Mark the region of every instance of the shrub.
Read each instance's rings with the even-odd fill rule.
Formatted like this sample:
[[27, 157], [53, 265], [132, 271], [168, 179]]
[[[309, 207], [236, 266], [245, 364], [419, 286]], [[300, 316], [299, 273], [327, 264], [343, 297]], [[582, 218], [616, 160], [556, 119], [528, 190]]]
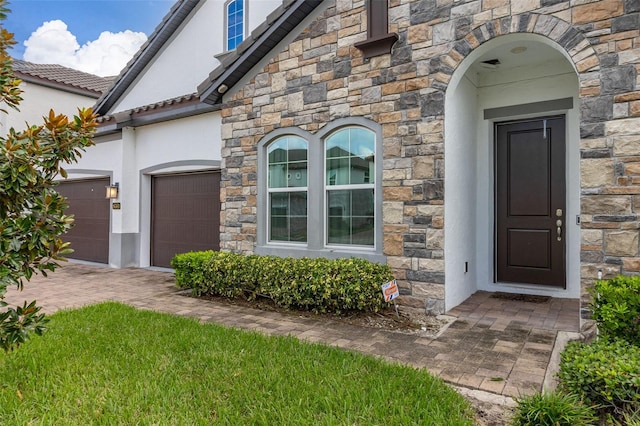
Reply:
[[225, 252], [202, 252], [177, 255], [171, 263], [176, 270], [176, 283], [182, 287], [191, 286], [195, 295], [214, 295], [230, 297], [238, 297], [242, 295], [248, 298], [265, 297], [272, 299], [276, 305], [285, 308], [321, 312], [341, 313], [351, 311], [369, 311], [376, 312], [386, 306], [379, 285], [393, 279], [390, 268], [386, 265], [375, 264], [366, 260], [353, 258], [347, 259], [304, 258], [298, 259], [256, 255], [246, 256]]
[[[336, 310], [342, 306], [342, 310], [355, 310], [359, 311], [366, 310], [379, 310], [385, 305], [380, 286], [384, 283], [393, 279], [389, 266], [382, 266], [363, 259], [350, 258], [348, 259], [337, 259], [329, 262], [329, 274], [334, 277], [335, 281], [334, 290], [334, 305]], [[370, 309], [372, 301], [378, 301], [374, 309]]]
[[[385, 304], [381, 295], [380, 284], [393, 279], [389, 267], [370, 262], [366, 260], [353, 258], [332, 260], [323, 258], [311, 259], [307, 258], [297, 259], [285, 258], [276, 261], [280, 265], [277, 278], [263, 283], [264, 292], [270, 295], [279, 306], [316, 312], [379, 311]], [[270, 262], [275, 260], [271, 257]]]
[[635, 345], [640, 345], [640, 276], [619, 276], [613, 279], [597, 281], [591, 291], [593, 298], [592, 307], [592, 317], [597, 322], [600, 335], [606, 339], [623, 339]]
[[518, 404], [515, 410], [511, 425], [518, 426], [573, 426], [592, 425], [596, 423], [596, 417], [592, 408], [584, 404], [577, 395], [569, 393], [550, 392], [548, 393], [537, 393], [530, 396], [525, 396], [516, 400]]
[[201, 252], [192, 252], [177, 254], [171, 261], [171, 266], [174, 268], [175, 272], [176, 285], [181, 288], [200, 288], [205, 283], [204, 274], [204, 263], [215, 253], [212, 251], [203, 251]]
[[265, 294], [272, 298], [277, 305], [283, 307], [318, 312], [324, 312], [331, 309], [323, 309], [324, 305], [328, 307], [331, 296], [331, 279], [327, 273], [326, 259], [313, 259], [305, 258], [299, 259], [285, 258], [283, 259], [270, 259], [270, 262], [276, 261], [279, 267], [276, 275], [272, 281], [262, 283]]
[[205, 282], [201, 292], [204, 294], [210, 294], [228, 297], [236, 297], [243, 293], [240, 284], [243, 278], [243, 271], [242, 256], [235, 253], [214, 252], [212, 256], [204, 263], [205, 273]]
[[589, 345], [581, 342], [570, 342], [561, 356], [559, 376], [561, 389], [565, 391], [575, 393], [591, 404], [600, 406], [606, 412], [619, 414], [624, 410], [633, 407], [637, 407], [640, 402], [640, 347], [632, 345], [624, 341], [612, 341], [598, 340]]

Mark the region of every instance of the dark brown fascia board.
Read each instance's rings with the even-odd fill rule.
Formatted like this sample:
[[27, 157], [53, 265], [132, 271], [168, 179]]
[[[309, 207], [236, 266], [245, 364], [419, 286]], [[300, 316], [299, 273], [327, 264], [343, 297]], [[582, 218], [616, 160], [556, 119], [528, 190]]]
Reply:
[[218, 92], [218, 88], [224, 84], [227, 88], [224, 93], [232, 89], [245, 75], [277, 46], [281, 41], [319, 6], [324, 3], [328, 5], [328, 0], [285, 0], [282, 5], [268, 16], [266, 21], [257, 27], [251, 34], [251, 39], [247, 39], [238, 47], [237, 52], [225, 58], [220, 66], [213, 70], [207, 79], [198, 86], [198, 94], [202, 102], [209, 104], [220, 104], [223, 94]]
[[66, 83], [52, 80], [23, 73], [16, 70], [15, 74], [19, 79], [23, 81], [58, 90], [89, 97], [96, 99], [100, 97], [101, 93], [93, 90], [83, 88]]
[[135, 111], [131, 110], [117, 113], [110, 116], [108, 120], [99, 125], [96, 136], [100, 136], [116, 132], [125, 127], [139, 127], [178, 119], [207, 113], [221, 110], [220, 105], [213, 105], [203, 104], [196, 96], [193, 101], [178, 103], [168, 106], [141, 111]]
[[103, 115], [107, 114], [110, 110], [152, 60], [199, 3], [207, 0], [179, 0], [169, 12], [151, 35], [147, 41], [120, 74], [120, 75], [109, 89], [97, 102], [94, 109], [98, 114]]

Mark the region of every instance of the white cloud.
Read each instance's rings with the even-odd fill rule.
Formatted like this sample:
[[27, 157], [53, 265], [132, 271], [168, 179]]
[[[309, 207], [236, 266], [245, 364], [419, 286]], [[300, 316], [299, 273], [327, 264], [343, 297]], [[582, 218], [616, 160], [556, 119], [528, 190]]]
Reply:
[[54, 63], [101, 76], [110, 76], [117, 75], [139, 49], [142, 44], [146, 41], [147, 37], [144, 33], [127, 30], [120, 33], [102, 32], [97, 40], [89, 41], [81, 47], [78, 43], [76, 37], [69, 31], [66, 24], [60, 20], [54, 20], [43, 23], [24, 43], [26, 48], [23, 56], [24, 60], [35, 63]]

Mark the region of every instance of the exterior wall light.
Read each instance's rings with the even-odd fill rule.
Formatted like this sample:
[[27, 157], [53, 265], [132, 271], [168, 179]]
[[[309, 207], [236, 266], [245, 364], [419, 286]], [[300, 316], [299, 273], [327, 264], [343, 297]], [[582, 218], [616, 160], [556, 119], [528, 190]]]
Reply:
[[115, 199], [118, 197], [119, 189], [119, 184], [117, 181], [116, 183], [106, 186], [106, 198], [109, 199]]
[[217, 90], [219, 94], [223, 94], [228, 90], [228, 86], [225, 84], [221, 84], [218, 88]]

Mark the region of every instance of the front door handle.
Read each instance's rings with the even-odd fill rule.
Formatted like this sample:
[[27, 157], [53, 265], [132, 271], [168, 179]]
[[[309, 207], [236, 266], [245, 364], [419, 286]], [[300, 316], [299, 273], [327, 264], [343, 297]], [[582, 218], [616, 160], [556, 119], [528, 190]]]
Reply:
[[557, 230], [556, 228], [557, 234], [557, 241], [561, 241], [562, 239], [562, 220], [558, 219], [556, 222]]

